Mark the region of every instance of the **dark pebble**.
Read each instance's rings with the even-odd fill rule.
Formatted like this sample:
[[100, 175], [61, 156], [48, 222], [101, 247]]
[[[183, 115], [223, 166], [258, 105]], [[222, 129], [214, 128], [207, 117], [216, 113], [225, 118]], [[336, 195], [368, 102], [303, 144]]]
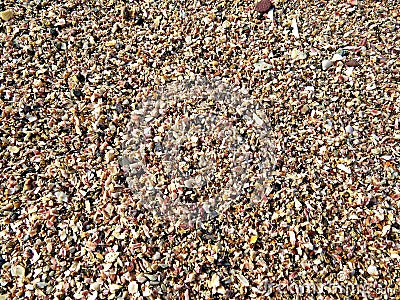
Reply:
[[78, 98], [82, 97], [83, 95], [83, 93], [79, 90], [73, 90], [73, 95]]
[[271, 9], [272, 5], [271, 1], [269, 0], [262, 0], [256, 4], [255, 9], [256, 11], [260, 13], [264, 13]]
[[346, 66], [351, 67], [355, 67], [360, 66], [360, 63], [353, 59], [349, 59], [351, 60], [346, 61]]

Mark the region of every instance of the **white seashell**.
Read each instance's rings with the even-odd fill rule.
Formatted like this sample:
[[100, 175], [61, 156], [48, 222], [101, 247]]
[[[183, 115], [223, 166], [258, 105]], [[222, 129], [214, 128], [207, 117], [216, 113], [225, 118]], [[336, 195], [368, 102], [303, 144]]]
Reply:
[[324, 71], [328, 69], [333, 65], [332, 61], [328, 60], [323, 60], [321, 64], [322, 68], [323, 71], [324, 69]]
[[143, 296], [145, 297], [149, 297], [151, 295], [151, 291], [147, 285], [145, 289], [143, 292]]
[[295, 17], [292, 21], [292, 25], [291, 23], [292, 29], [293, 27], [292, 34], [297, 38], [301, 37], [299, 35], [299, 34], [297, 22], [296, 18]]
[[211, 279], [209, 285], [212, 288], [218, 288], [216, 287], [220, 286], [220, 280], [218, 275], [216, 274], [214, 274]]
[[151, 134], [151, 128], [149, 127], [145, 128], [144, 128], [143, 132], [146, 137], [150, 136]]
[[149, 274], [145, 274], [146, 277], [151, 281], [157, 281], [158, 280], [158, 276], [157, 275]]
[[309, 91], [314, 92], [315, 90], [316, 89], [312, 86], [307, 86], [303, 89], [306, 91]]
[[226, 29], [230, 27], [231, 25], [231, 23], [227, 20], [225, 20], [222, 25], [223, 28]]
[[25, 268], [20, 265], [17, 265], [11, 268], [11, 274], [12, 276], [21, 277], [25, 277]]
[[107, 253], [105, 256], [105, 262], [107, 262], [111, 263], [115, 261], [118, 257], [119, 256], [119, 252], [109, 252], [111, 253]]
[[273, 22], [274, 18], [273, 14], [274, 10], [273, 8], [269, 10], [267, 14], [268, 19], [272, 22]]
[[99, 282], [95, 282], [91, 284], [90, 285], [90, 289], [93, 290], [98, 291], [100, 289], [101, 283]]
[[354, 67], [348, 67], [345, 71], [345, 75], [349, 76], [350, 77], [353, 73]]
[[134, 294], [138, 292], [138, 287], [139, 289], [138, 283], [134, 281], [133, 281], [129, 283], [128, 287], [128, 291], [130, 294]]
[[291, 58], [294, 60], [302, 60], [307, 58], [307, 55], [303, 52], [296, 49], [293, 49], [291, 53]]
[[148, 279], [146, 277], [139, 275], [140, 276], [136, 276], [136, 280], [140, 283], [142, 283], [146, 281]]
[[342, 164], [338, 164], [337, 167], [339, 169], [343, 171], [348, 174], [351, 174], [351, 169]]
[[345, 129], [347, 133], [352, 134], [354, 131], [353, 127], [349, 125], [347, 125]]
[[339, 61], [343, 60], [343, 56], [339, 54], [336, 53], [336, 55], [335, 53], [331, 60], [332, 61]]
[[367, 270], [368, 273], [373, 276], [378, 276], [379, 274], [378, 269], [376, 268], [377, 267], [372, 265], [368, 267]]
[[302, 206], [301, 202], [296, 199], [294, 200], [295, 208], [298, 210], [302, 208]]
[[258, 62], [254, 64], [255, 70], [256, 71], [260, 71], [260, 72], [262, 71], [271, 69], [272, 67], [271, 65], [266, 63], [264, 60], [262, 60], [258, 61]]
[[110, 284], [109, 289], [112, 294], [113, 294], [123, 286], [116, 284]]
[[380, 235], [384, 236], [390, 231], [391, 227], [391, 225], [385, 225], [382, 229], [382, 234]]
[[184, 183], [185, 187], [188, 188], [193, 188], [193, 180], [189, 179], [187, 180], [185, 180]]
[[292, 245], [293, 246], [295, 245], [296, 239], [295, 233], [292, 231], [287, 232], [289, 233], [289, 236], [290, 242]]
[[98, 293], [99, 292], [95, 291], [91, 294], [90, 293], [87, 299], [89, 300], [93, 300], [97, 299]]
[[206, 25], [210, 24], [211, 20], [208, 16], [207, 16], [202, 19], [202, 20], [205, 25]]
[[249, 282], [243, 275], [239, 274], [238, 273], [237, 277], [240, 282], [243, 286], [247, 287], [249, 286]]
[[253, 119], [257, 125], [261, 126], [265, 123], [264, 122], [257, 114], [253, 113]]
[[55, 194], [57, 198], [58, 201], [66, 202], [68, 200], [68, 196], [63, 192], [56, 192]]

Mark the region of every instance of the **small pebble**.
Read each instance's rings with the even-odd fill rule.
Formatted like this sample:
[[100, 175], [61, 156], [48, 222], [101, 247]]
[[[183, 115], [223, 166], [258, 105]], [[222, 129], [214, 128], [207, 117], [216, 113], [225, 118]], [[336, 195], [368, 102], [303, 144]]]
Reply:
[[260, 61], [254, 64], [255, 71], [259, 71], [260, 72], [271, 69], [273, 66], [267, 63], [263, 60], [260, 60]]
[[301, 108], [301, 112], [304, 114], [306, 114], [309, 110], [309, 108], [307, 104], [306, 104]]
[[14, 15], [13, 11], [11, 9], [7, 9], [7, 10], [0, 12], [0, 18], [4, 21], [9, 21]]
[[338, 163], [337, 168], [343, 171], [348, 174], [351, 174], [351, 169], [346, 166], [343, 164], [339, 164]]
[[321, 64], [322, 68], [323, 71], [324, 69], [324, 71], [328, 69], [333, 65], [332, 61], [328, 60], [324, 59], [326, 60], [323, 60]]
[[377, 267], [373, 265], [370, 265], [367, 270], [368, 273], [373, 276], [378, 276], [379, 274]]
[[351, 125], [347, 125], [345, 129], [347, 133], [352, 134], [354, 130], [352, 126]]
[[345, 62], [346, 66], [351, 67], [356, 67], [360, 66], [360, 64], [357, 60], [353, 59], [351, 59]]
[[226, 20], [222, 23], [222, 27], [226, 29], [229, 29], [227, 28], [231, 27], [231, 23], [227, 20]]
[[307, 57], [306, 53], [303, 52], [296, 49], [293, 49], [291, 53], [291, 58], [294, 60], [303, 60], [307, 58]]
[[78, 98], [82, 97], [83, 95], [82, 91], [80, 90], [75, 89], [72, 91], [74, 96]]
[[11, 268], [11, 275], [17, 277], [25, 277], [25, 268], [20, 265], [16, 265]]
[[260, 0], [255, 6], [255, 10], [260, 13], [264, 13], [269, 11], [271, 9], [272, 5], [271, 1], [269, 0]]

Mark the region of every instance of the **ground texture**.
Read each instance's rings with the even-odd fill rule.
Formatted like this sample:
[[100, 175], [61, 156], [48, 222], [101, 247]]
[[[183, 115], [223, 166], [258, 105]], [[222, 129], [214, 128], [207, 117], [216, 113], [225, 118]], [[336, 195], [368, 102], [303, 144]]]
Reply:
[[[400, 255], [399, 177], [400, 137], [400, 14], [398, 1], [274, 1], [273, 8], [263, 14], [256, 12], [254, 1], [138, 1], [127, 4], [117, 1], [6, 1], [0, 7], [0, 299], [281, 299], [294, 297], [326, 299], [351, 298], [399, 299], [400, 295], [399, 265]], [[259, 102], [268, 118], [270, 134], [276, 142], [274, 153], [276, 160], [261, 201], [251, 205], [252, 199], [244, 197], [201, 226], [161, 218], [145, 205], [140, 205], [120, 164], [126, 134], [134, 112], [160, 88], [196, 76], [210, 80], [223, 80], [230, 86], [247, 92], [246, 97]]]

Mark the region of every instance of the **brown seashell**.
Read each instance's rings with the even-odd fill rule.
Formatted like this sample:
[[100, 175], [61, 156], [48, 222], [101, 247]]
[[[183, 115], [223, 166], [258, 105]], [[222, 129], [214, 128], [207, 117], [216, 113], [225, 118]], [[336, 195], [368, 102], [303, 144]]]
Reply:
[[351, 67], [355, 67], [360, 66], [360, 63], [358, 62], [354, 59], [349, 59], [351, 60], [346, 61], [346, 66]]
[[255, 10], [260, 13], [264, 13], [271, 9], [272, 5], [272, 4], [270, 0], [262, 0], [258, 2], [255, 7]]

